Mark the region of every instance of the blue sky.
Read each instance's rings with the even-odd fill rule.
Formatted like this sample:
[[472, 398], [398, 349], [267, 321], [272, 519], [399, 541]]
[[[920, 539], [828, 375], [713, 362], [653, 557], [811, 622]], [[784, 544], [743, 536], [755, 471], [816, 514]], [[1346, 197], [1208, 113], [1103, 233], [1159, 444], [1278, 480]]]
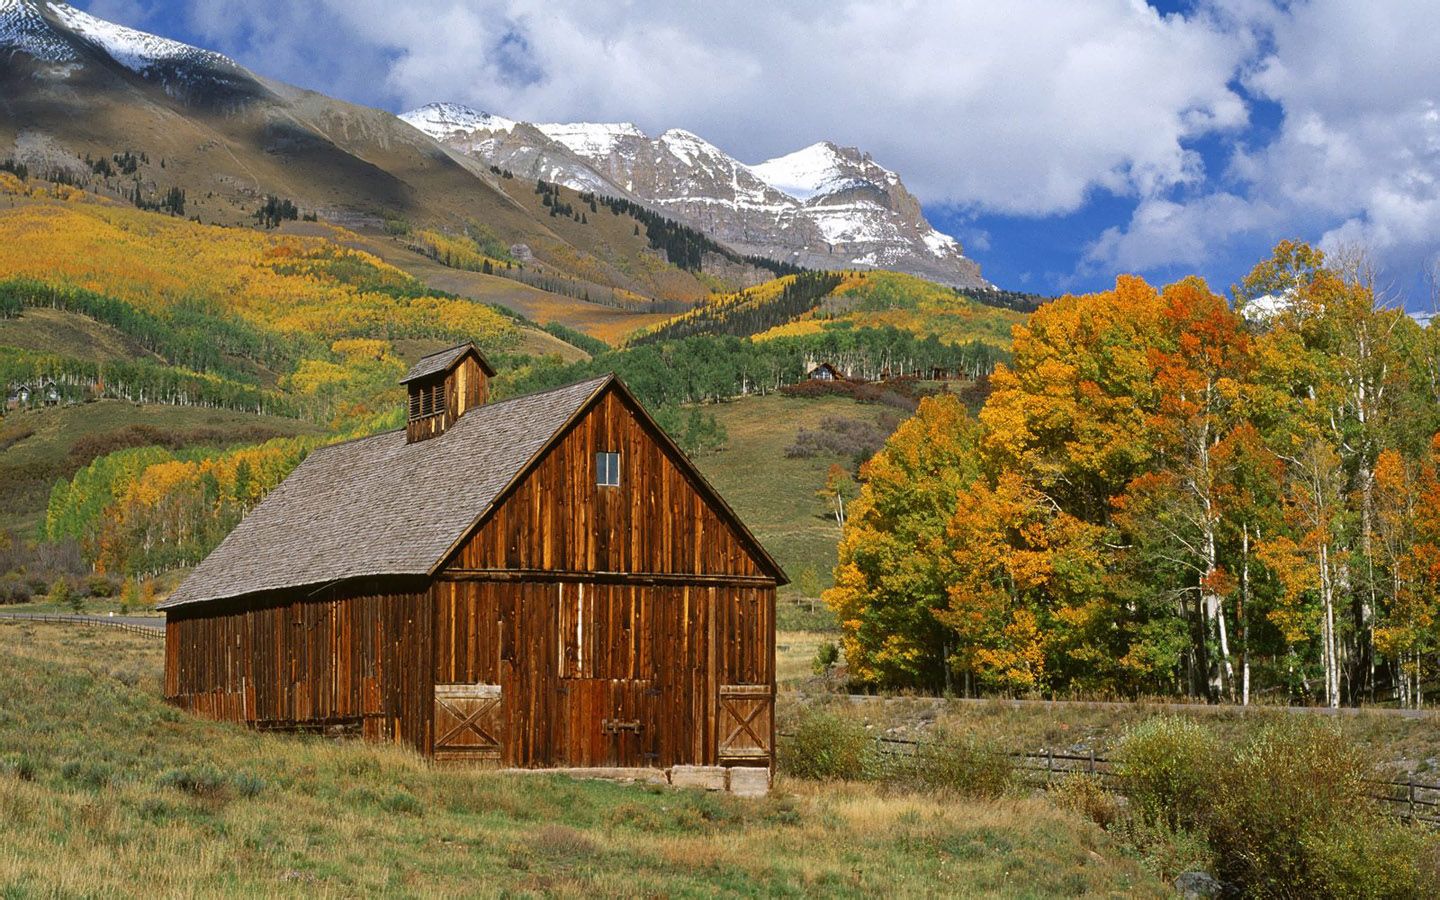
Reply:
[[719, 4], [700, 0], [349, 0], [80, 0], [96, 15], [225, 52], [259, 73], [357, 102], [400, 111], [435, 100], [457, 101], [529, 121], [632, 121], [653, 134], [675, 126], [696, 132], [746, 162], [757, 162], [824, 139], [862, 148], [903, 177], [937, 227], [958, 237], [989, 279], [1003, 287], [1049, 294], [1105, 288], [1119, 272], [1137, 272], [1158, 282], [1198, 273], [1224, 291], [1282, 238], [1300, 238], [1333, 249], [1363, 247], [1380, 268], [1388, 297], [1415, 310], [1431, 306], [1421, 273], [1440, 251], [1440, 58], [1431, 45], [1440, 17], [1437, 0], [1393, 0], [1369, 5], [1343, 0], [1006, 0], [797, 0]]

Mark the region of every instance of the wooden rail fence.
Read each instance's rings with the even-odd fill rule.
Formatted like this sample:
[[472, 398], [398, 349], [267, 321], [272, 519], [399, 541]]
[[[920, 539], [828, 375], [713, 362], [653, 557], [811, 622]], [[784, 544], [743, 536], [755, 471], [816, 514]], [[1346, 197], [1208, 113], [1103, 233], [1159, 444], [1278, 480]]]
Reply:
[[[1097, 755], [1091, 750], [1084, 754], [1064, 753], [1048, 749], [1039, 753], [1010, 753], [1006, 755], [1016, 761], [1016, 768], [1029, 783], [1050, 785], [1056, 778], [1077, 774], [1090, 774], [1112, 783], [1120, 782], [1124, 776], [1115, 770], [1114, 761]], [[1386, 779], [1366, 779], [1371, 790], [1368, 796], [1382, 804], [1387, 812], [1403, 820], [1421, 823], [1431, 827], [1440, 827], [1440, 784], [1423, 783], [1410, 778], [1406, 780]], [[912, 755], [928, 753], [929, 742], [910, 739], [880, 736], [875, 739], [881, 751], [893, 755]]]
[[15, 621], [61, 624], [78, 624], [96, 627], [108, 627], [147, 637], [164, 639], [165, 635], [163, 624], [158, 626], [146, 626], [124, 621], [114, 621], [107, 617], [51, 614], [9, 613], [0, 613], [0, 619]]

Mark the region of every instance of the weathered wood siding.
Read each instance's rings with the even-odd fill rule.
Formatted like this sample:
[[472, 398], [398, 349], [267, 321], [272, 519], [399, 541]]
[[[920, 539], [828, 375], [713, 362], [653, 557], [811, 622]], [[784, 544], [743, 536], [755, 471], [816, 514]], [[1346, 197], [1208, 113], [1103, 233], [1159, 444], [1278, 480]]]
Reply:
[[[499, 684], [503, 719], [502, 762], [510, 766], [668, 766], [679, 763], [714, 764], [725, 762], [768, 764], [773, 741], [774, 642], [774, 588], [665, 585], [661, 586], [591, 581], [510, 582], [445, 576], [435, 585], [435, 684]], [[754, 725], [765, 734], [765, 754], [723, 759], [720, 694], [733, 686], [746, 686], [765, 699], [767, 708]]]
[[[523, 480], [472, 537], [461, 546], [450, 564], [455, 568], [528, 571], [653, 573], [765, 577], [737, 530], [704, 498], [691, 478], [647, 430], [621, 394], [608, 390]], [[619, 451], [622, 478], [619, 488], [596, 485], [595, 453]]]
[[329, 724], [359, 727], [367, 738], [405, 742], [425, 751], [428, 742], [433, 690], [428, 664], [433, 646], [432, 604], [427, 591], [401, 592], [374, 583], [312, 596], [300, 591], [293, 597], [238, 606], [222, 603], [172, 610], [167, 617], [165, 696], [182, 708], [216, 719], [242, 722], [265, 728], [321, 727]]

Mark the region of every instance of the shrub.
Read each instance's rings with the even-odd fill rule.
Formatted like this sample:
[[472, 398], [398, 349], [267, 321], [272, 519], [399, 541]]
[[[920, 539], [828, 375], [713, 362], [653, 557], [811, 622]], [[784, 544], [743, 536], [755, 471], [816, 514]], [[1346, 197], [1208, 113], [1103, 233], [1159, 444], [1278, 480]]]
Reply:
[[116, 592], [116, 584], [109, 577], [102, 575], [94, 575], [87, 579], [86, 587], [90, 597], [105, 598], [113, 597]]
[[58, 606], [68, 606], [77, 613], [83, 610], [83, 597], [76, 591], [72, 590], [68, 581], [63, 576], [56, 579], [50, 590], [48, 597], [48, 601]]
[[781, 771], [797, 777], [827, 780], [862, 780], [874, 774], [879, 761], [875, 743], [863, 725], [857, 720], [824, 710], [810, 710], [802, 716], [791, 735], [780, 742], [778, 764]]
[[896, 774], [911, 784], [926, 790], [967, 797], [992, 798], [1002, 795], [1015, 783], [1015, 768], [1009, 757], [995, 746], [972, 734], [942, 734], [922, 744]]
[[209, 766], [171, 770], [163, 774], [158, 780], [158, 784], [200, 798], [218, 798], [225, 794], [228, 780], [220, 773]]
[[20, 578], [13, 576], [7, 576], [0, 580], [0, 605], [28, 603], [32, 598], [31, 590], [28, 584]]
[[813, 671], [818, 675], [825, 675], [839, 661], [839, 647], [833, 642], [828, 641], [821, 644], [818, 649], [812, 665]]
[[[1325, 894], [1320, 878], [1341, 877], [1355, 865], [1361, 831], [1370, 830], [1375, 804], [1366, 795], [1365, 780], [1372, 771], [1361, 750], [1330, 724], [1305, 717], [1292, 717], [1266, 726], [1243, 748], [1216, 787], [1218, 793], [1210, 840], [1216, 853], [1219, 876], [1256, 895]], [[1323, 874], [1316, 865], [1323, 858], [1330, 860], [1330, 875]]]
[[81, 787], [93, 790], [98, 790], [110, 784], [116, 776], [112, 766], [104, 762], [78, 761], [69, 761], [62, 766], [60, 771], [62, 778], [71, 783]]
[[1136, 816], [1120, 821], [1117, 831], [1121, 837], [1138, 855], [1143, 866], [1167, 883], [1186, 871], [1213, 871], [1215, 857], [1202, 832], [1184, 828], [1175, 828], [1163, 820], [1147, 821]]
[[1104, 786], [1103, 780], [1097, 775], [1085, 773], [1075, 773], [1050, 786], [1049, 797], [1060, 807], [1076, 813], [1107, 830], [1120, 820], [1122, 811], [1118, 798]]
[[1204, 826], [1213, 803], [1218, 776], [1223, 766], [1218, 742], [1208, 728], [1192, 719], [1171, 715], [1162, 715], [1148, 719], [1129, 729], [1119, 742], [1116, 753], [1117, 767], [1123, 789], [1138, 816], [1150, 823], [1162, 821], [1173, 829], [1193, 829]]
[[1316, 896], [1419, 898], [1440, 896], [1440, 874], [1437, 870], [1437, 843], [1434, 834], [1419, 826], [1409, 826], [1376, 814], [1337, 827], [1329, 827], [1306, 835], [1303, 841]]

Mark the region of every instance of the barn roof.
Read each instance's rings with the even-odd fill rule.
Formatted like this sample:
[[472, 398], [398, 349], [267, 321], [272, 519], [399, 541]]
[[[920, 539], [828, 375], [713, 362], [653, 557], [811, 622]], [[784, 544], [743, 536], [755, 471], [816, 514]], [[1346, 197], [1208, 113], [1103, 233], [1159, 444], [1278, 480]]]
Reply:
[[[490, 509], [606, 387], [613, 385], [629, 396], [613, 374], [553, 390], [477, 407], [460, 416], [445, 433], [424, 442], [407, 443], [403, 429], [316, 449], [238, 525], [159, 608], [167, 608], [371, 576], [425, 576], [433, 573]], [[783, 582], [784, 572], [687, 460], [685, 464], [705, 493], [729, 517], [765, 567]], [[658, 437], [685, 461], [685, 457], [657, 426]]]
[[474, 353], [481, 367], [492, 378], [496, 373], [480, 353], [473, 342], [467, 342], [462, 344], [424, 356], [413, 366], [401, 380], [402, 384], [429, 376], [448, 371], [468, 353]]
[[375, 575], [426, 575], [528, 464], [609, 380], [608, 376], [562, 388], [477, 407], [459, 418], [444, 434], [427, 441], [407, 444], [403, 429], [315, 450], [237, 526], [161, 606], [167, 608], [267, 591]]

